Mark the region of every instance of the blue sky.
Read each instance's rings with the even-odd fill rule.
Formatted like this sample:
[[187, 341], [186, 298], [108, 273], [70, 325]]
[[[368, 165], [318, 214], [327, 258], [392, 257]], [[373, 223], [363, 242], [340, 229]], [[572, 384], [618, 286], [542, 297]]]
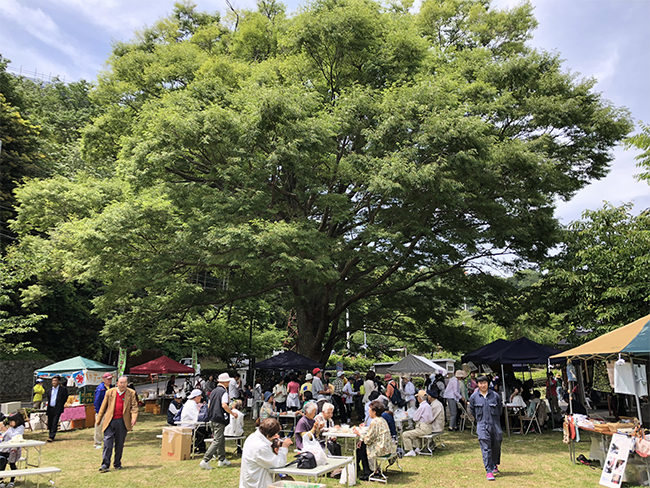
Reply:
[[[0, 54], [11, 60], [10, 69], [14, 72], [37, 72], [47, 76], [58, 76], [66, 80], [95, 79], [109, 55], [112, 42], [130, 39], [136, 30], [148, 25], [171, 12], [175, 0], [0, 0]], [[596, 89], [614, 105], [627, 107], [635, 120], [650, 123], [650, 54], [650, 0], [533, 0], [538, 27], [531, 42], [533, 46], [550, 51], [558, 52], [565, 61], [565, 69], [579, 76], [597, 79]], [[578, 218], [585, 209], [598, 209], [605, 200], [617, 205], [623, 202], [633, 202], [637, 211], [650, 207], [650, 185], [636, 181], [635, 150], [614, 149], [615, 158], [609, 176], [584, 188], [570, 202], [558, 202], [557, 216], [565, 223]], [[198, 0], [197, 4], [201, 10], [225, 12], [225, 0]], [[492, 0], [495, 6], [504, 9], [518, 4], [520, 0]], [[255, 0], [232, 0], [236, 8], [254, 8]], [[293, 0], [286, 2], [290, 11], [295, 10], [300, 2]]]

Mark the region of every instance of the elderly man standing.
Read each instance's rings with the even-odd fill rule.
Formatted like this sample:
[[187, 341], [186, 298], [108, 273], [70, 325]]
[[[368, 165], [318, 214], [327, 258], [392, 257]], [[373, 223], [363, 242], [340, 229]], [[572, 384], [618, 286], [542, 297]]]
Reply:
[[[403, 456], [416, 456], [420, 450], [419, 448], [420, 438], [433, 432], [433, 423], [434, 419], [431, 406], [426, 398], [428, 396], [424, 390], [420, 390], [417, 394], [417, 399], [419, 402], [419, 406], [413, 418], [416, 424], [415, 429], [402, 433], [404, 448], [407, 452]], [[416, 450], [413, 448], [414, 444], [417, 444]]]
[[449, 414], [450, 414], [449, 423], [449, 431], [458, 430], [457, 424], [458, 414], [458, 403], [463, 397], [461, 386], [461, 381], [468, 375], [462, 370], [457, 370], [454, 376], [449, 381], [444, 391], [443, 397], [448, 400]]
[[96, 419], [94, 433], [94, 443], [95, 449], [101, 449], [103, 436], [101, 423], [98, 423], [97, 420], [106, 392], [110, 389], [113, 375], [107, 372], [102, 375], [102, 382], [97, 387], [95, 391], [94, 402], [95, 415]]
[[122, 469], [122, 453], [127, 434], [136, 423], [138, 415], [138, 407], [137, 396], [134, 390], [127, 388], [128, 379], [125, 375], [117, 379], [117, 386], [107, 391], [96, 419], [96, 425], [101, 422], [104, 439], [104, 444], [102, 464], [98, 471], [105, 472], [109, 470], [114, 447], [115, 453], [113, 464], [116, 470]]
[[229, 415], [233, 415], [236, 419], [238, 414], [230, 409], [228, 389], [231, 379], [227, 373], [221, 373], [218, 378], [218, 385], [212, 392], [209, 399], [208, 412], [208, 417], [213, 435], [213, 441], [208, 449], [199, 465], [202, 469], [211, 470], [210, 461], [216, 452], [218, 459], [218, 466], [222, 467], [229, 466], [231, 463], [226, 459], [225, 444], [225, 428], [229, 422]]

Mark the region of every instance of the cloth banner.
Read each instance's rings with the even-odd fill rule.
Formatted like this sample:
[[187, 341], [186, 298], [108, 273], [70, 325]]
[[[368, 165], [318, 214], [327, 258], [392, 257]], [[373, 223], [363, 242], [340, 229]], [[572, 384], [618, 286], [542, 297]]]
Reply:
[[118, 378], [124, 375], [124, 374], [126, 367], [126, 348], [119, 347], [119, 351], [118, 362], [117, 372], [117, 376]]
[[198, 364], [198, 355], [196, 349], [193, 348], [192, 351], [192, 366], [190, 366], [194, 369], [195, 373], [196, 374], [197, 374]]
[[82, 387], [86, 386], [87, 382], [86, 374], [84, 370], [79, 370], [79, 371], [72, 373], [71, 377], [72, 377], [74, 381], [74, 385], [78, 388], [82, 388]]

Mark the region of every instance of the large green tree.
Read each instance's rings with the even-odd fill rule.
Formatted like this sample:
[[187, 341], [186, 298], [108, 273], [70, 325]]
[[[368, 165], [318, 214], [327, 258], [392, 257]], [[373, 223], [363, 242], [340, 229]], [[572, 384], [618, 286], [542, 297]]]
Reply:
[[[96, 195], [108, 187], [119, 188], [119, 197], [68, 204], [61, 193], [39, 193], [38, 184], [25, 186], [17, 195], [22, 205], [14, 229], [23, 236], [24, 248], [48, 261], [65, 279], [101, 282], [104, 291], [94, 302], [96, 312], [106, 320], [105, 335], [141, 343], [165, 337], [154, 331], [185, 329], [205, 310], [225, 310], [229, 304], [257, 297], [273, 297], [285, 310], [296, 310], [298, 352], [324, 361], [345, 332], [340, 319], [347, 308], [398, 304], [405, 293], [411, 305], [418, 285], [422, 296], [441, 320], [427, 324], [429, 336], [452, 310], [443, 299], [469, 266], [502, 255], [537, 261], [557, 242], [558, 225], [553, 216], [554, 204], [607, 173], [611, 148], [631, 129], [627, 114], [609, 105], [593, 88], [594, 80], [579, 80], [563, 70], [559, 56], [530, 49], [525, 43], [535, 25], [530, 4], [499, 12], [483, 0], [426, 0], [415, 14], [404, 5], [384, 6], [370, 0], [317, 0], [289, 19], [275, 2], [263, 2], [258, 12], [238, 12], [233, 22], [196, 12], [186, 4], [129, 43], [117, 44], [93, 97], [104, 109], [83, 135], [83, 156], [105, 170], [105, 178], [66, 183], [70, 190], [83, 183]], [[207, 276], [221, 286], [207, 286], [196, 277]], [[402, 325], [419, 328], [417, 319]]]

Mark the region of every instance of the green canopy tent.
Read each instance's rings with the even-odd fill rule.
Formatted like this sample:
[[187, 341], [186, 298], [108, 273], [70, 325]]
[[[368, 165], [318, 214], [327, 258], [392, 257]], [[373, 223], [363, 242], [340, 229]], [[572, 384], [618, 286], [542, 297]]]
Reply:
[[50, 379], [57, 375], [67, 378], [73, 376], [76, 386], [81, 387], [88, 385], [97, 385], [101, 383], [103, 374], [107, 372], [116, 372], [116, 367], [98, 362], [81, 356], [77, 356], [50, 365], [35, 371], [34, 373], [37, 378], [46, 379]]

